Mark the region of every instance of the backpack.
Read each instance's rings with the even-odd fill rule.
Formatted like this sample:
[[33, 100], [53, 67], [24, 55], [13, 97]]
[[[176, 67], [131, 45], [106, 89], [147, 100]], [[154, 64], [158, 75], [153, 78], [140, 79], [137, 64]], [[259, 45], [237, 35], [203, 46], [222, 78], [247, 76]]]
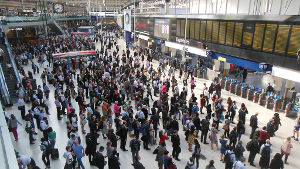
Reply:
[[201, 153], [201, 147], [197, 148], [198, 147], [195, 147], [195, 151], [193, 155], [198, 156], [199, 157]]
[[136, 140], [133, 140], [130, 146], [134, 151], [139, 151], [140, 149], [140, 145], [139, 141], [135, 139]]
[[231, 162], [231, 160], [230, 156], [235, 153], [230, 153], [228, 152], [225, 154], [224, 161], [226, 164]]
[[45, 152], [46, 154], [50, 154], [52, 149], [51, 146], [50, 142], [48, 141], [47, 140], [47, 145], [43, 142], [42, 144], [45, 148]]
[[269, 157], [270, 155], [270, 146], [264, 145], [266, 146], [262, 149], [261, 156], [265, 157]]
[[235, 153], [236, 157], [240, 157], [242, 154], [242, 152], [240, 147], [236, 147], [234, 150], [234, 155]]
[[88, 145], [93, 144], [93, 142], [92, 138], [90, 134], [87, 134], [86, 137], [86, 144]]
[[246, 146], [247, 151], [251, 151], [253, 148], [253, 140], [252, 140], [248, 142]]

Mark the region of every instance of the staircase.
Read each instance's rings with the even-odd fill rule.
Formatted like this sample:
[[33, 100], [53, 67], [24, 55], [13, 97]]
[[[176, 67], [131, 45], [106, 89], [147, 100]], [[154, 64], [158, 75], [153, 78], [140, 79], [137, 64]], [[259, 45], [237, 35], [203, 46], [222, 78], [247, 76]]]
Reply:
[[15, 87], [17, 83], [17, 78], [14, 71], [12, 67], [10, 68], [8, 68], [7, 64], [11, 64], [12, 65], [9, 54], [7, 50], [7, 46], [4, 44], [0, 43], [0, 47], [4, 52], [3, 61], [1, 61], [1, 64], [5, 79], [9, 93], [11, 98], [12, 104], [13, 104], [17, 103], [18, 97], [17, 99], [16, 93], [16, 89]]

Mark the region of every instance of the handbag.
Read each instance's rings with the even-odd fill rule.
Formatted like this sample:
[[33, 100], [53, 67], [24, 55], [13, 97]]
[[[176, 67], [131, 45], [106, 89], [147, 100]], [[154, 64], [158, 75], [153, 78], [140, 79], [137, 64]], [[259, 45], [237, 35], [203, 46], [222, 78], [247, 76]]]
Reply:
[[153, 152], [153, 154], [157, 154], [158, 152], [159, 145]]

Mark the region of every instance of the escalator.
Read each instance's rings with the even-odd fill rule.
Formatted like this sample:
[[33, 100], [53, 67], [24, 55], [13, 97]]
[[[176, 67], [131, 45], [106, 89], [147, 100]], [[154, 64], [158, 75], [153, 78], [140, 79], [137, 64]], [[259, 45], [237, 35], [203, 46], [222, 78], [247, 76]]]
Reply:
[[1, 65], [3, 73], [10, 97], [12, 104], [13, 104], [17, 103], [18, 97], [17, 99], [16, 92], [16, 85], [18, 81], [15, 73], [13, 67], [13, 63], [12, 65], [11, 59], [8, 52], [6, 44], [1, 44], [0, 42], [0, 48], [3, 50], [4, 54], [1, 63]]

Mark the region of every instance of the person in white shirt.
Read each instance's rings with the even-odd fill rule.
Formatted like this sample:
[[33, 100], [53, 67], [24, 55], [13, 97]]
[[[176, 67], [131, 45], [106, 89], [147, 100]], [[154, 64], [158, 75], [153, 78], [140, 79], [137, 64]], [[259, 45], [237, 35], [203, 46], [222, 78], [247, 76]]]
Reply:
[[35, 161], [31, 158], [23, 155], [19, 155], [19, 158], [18, 156], [17, 160], [21, 169], [31, 168], [35, 166], [36, 166], [36, 165]]
[[246, 165], [244, 164], [245, 160], [245, 159], [243, 156], [240, 160], [236, 161], [233, 165], [233, 169], [246, 169]]
[[63, 156], [66, 160], [65, 167], [65, 169], [73, 169], [73, 153], [70, 151], [72, 150], [71, 146], [66, 146], [66, 151]]

